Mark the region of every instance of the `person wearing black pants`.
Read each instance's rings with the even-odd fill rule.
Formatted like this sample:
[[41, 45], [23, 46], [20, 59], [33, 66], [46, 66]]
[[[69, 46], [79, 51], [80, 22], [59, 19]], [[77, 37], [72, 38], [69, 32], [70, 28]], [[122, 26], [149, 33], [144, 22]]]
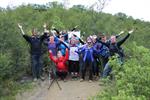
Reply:
[[85, 74], [88, 68], [89, 72], [89, 80], [92, 80], [93, 76], [92, 78], [92, 67], [93, 63], [89, 61], [85, 61], [83, 64], [82, 69], [82, 79], [85, 80]]
[[87, 45], [83, 46], [79, 52], [81, 54], [83, 54], [83, 65], [81, 69], [82, 75], [81, 83], [84, 79], [85, 81], [85, 74], [87, 69], [89, 69], [89, 82], [92, 82], [93, 77], [92, 73], [92, 69], [94, 60], [93, 53], [94, 49], [93, 51], [93, 42], [91, 37], [88, 37], [87, 40]]
[[69, 66], [71, 74], [73, 74], [72, 77], [73, 78], [77, 78], [77, 77], [79, 73], [79, 61], [73, 61], [69, 60]]
[[61, 80], [64, 80], [66, 78], [67, 74], [68, 73], [64, 71], [64, 72], [57, 71], [56, 74], [57, 76], [61, 78]]

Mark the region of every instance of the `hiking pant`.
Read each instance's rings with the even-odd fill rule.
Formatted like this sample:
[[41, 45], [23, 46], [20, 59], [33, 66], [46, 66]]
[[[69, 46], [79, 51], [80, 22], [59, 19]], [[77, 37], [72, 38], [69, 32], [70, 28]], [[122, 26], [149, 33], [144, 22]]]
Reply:
[[112, 70], [112, 69], [109, 65], [109, 64], [108, 62], [105, 66], [104, 70], [103, 71], [103, 76], [104, 78], [108, 76]]
[[105, 67], [108, 62], [108, 58], [101, 57], [100, 60], [101, 58], [100, 62], [101, 62], [100, 75], [103, 76], [103, 72]]
[[119, 56], [118, 59], [120, 64], [123, 65], [124, 61], [124, 56]]
[[63, 71], [58, 71], [57, 70], [56, 75], [63, 80], [66, 78], [67, 74], [67, 72]]
[[79, 73], [81, 74], [82, 73], [83, 63], [83, 58], [80, 54], [79, 59]]
[[92, 70], [93, 68], [93, 75], [94, 75], [98, 76], [99, 75], [99, 71], [98, 62], [96, 60], [98, 59], [94, 59], [93, 66]]
[[92, 78], [92, 68], [93, 62], [91, 61], [85, 61], [84, 63], [83, 61], [82, 72], [82, 79], [85, 79], [85, 74], [87, 69], [89, 69], [89, 80], [92, 80], [93, 76]]
[[32, 72], [33, 78], [39, 78], [41, 76], [42, 68], [42, 64], [41, 55], [37, 54], [35, 54], [33, 55], [32, 53], [31, 58]]
[[70, 72], [79, 73], [79, 61], [73, 61], [69, 60], [69, 68]]

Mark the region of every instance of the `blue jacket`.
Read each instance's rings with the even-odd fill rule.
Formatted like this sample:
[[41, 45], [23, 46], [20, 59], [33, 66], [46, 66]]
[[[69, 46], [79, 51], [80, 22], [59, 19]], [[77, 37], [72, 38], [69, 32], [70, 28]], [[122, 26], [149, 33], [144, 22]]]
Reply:
[[93, 54], [94, 52], [93, 47], [89, 48], [86, 46], [88, 45], [85, 46], [78, 51], [78, 53], [82, 53], [83, 55], [83, 61], [85, 62], [86, 61], [93, 62], [94, 60]]

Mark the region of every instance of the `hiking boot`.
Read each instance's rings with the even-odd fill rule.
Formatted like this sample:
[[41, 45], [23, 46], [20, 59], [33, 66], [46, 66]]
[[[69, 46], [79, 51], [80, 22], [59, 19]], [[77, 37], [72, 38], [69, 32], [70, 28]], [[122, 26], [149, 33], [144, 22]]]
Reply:
[[89, 83], [92, 83], [94, 81], [90, 80], [89, 79]]
[[75, 76], [73, 72], [71, 74], [72, 79], [73, 78], [75, 77]]
[[45, 77], [41, 76], [40, 75], [40, 78], [43, 82], [45, 79]]
[[36, 82], [37, 80], [37, 78], [34, 78], [33, 81]]
[[63, 79], [64, 82], [67, 82], [67, 79]]
[[85, 79], [80, 79], [80, 82], [83, 82], [84, 80]]

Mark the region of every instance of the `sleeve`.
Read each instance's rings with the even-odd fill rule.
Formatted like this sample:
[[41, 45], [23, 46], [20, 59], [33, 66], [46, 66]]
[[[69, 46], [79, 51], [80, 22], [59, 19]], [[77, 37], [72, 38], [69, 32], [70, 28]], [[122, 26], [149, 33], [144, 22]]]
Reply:
[[77, 29], [75, 27], [70, 30], [73, 31]]
[[65, 60], [66, 61], [67, 61], [69, 57], [69, 53], [68, 49], [66, 49]]
[[49, 53], [49, 58], [55, 63], [57, 63], [57, 59], [55, 58], [54, 57], [52, 53]]
[[81, 47], [80, 48], [79, 46], [78, 51], [74, 51], [79, 54], [80, 54], [84, 52], [85, 50], [85, 46]]
[[80, 38], [76, 36], [78, 35], [73, 34], [74, 36], [78, 38], [80, 43], [83, 45], [86, 43]]
[[41, 42], [42, 41], [46, 38], [48, 38], [48, 33], [44, 33], [41, 37], [40, 35]]
[[118, 38], [121, 36], [119, 35], [114, 36], [117, 38]]
[[60, 42], [63, 44], [64, 44], [65, 47], [69, 49], [69, 44], [65, 42]]
[[26, 35], [23, 35], [24, 39], [28, 42], [31, 43], [31, 37]]
[[119, 47], [129, 38], [130, 34], [127, 34], [124, 38], [117, 42], [117, 46], [119, 46]]
[[85, 42], [79, 38], [79, 40], [82, 45], [86, 43]]
[[96, 53], [98, 53], [101, 49], [102, 48], [102, 44], [100, 43], [98, 43], [93, 46], [93, 51]]
[[60, 34], [60, 33], [55, 27], [54, 29], [59, 36]]

